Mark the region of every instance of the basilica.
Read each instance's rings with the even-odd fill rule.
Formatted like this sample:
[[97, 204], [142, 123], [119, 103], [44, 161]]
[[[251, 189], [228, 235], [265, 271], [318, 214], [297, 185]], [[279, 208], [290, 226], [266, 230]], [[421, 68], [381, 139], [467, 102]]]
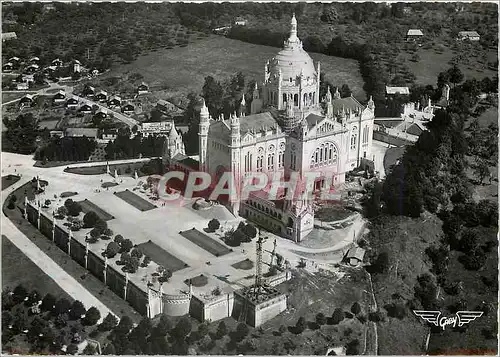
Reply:
[[[261, 172], [269, 174], [280, 172], [285, 176], [293, 172], [302, 177], [309, 172], [319, 173], [314, 188], [321, 189], [327, 182], [336, 185], [345, 181], [345, 174], [360, 165], [361, 160], [371, 158], [372, 135], [374, 120], [374, 102], [370, 99], [365, 107], [352, 96], [341, 99], [338, 89], [332, 94], [330, 88], [324, 98], [320, 98], [320, 62], [315, 64], [302, 46], [302, 42], [297, 36], [297, 20], [292, 16], [290, 36], [284, 43], [283, 49], [274, 57], [265, 63], [263, 82], [255, 86], [250, 107], [250, 114], [246, 115], [246, 105], [244, 96], [239, 111], [228, 118], [211, 118], [205, 102], [201, 108], [199, 130], [200, 153], [199, 158], [200, 169], [214, 176], [218, 176], [225, 171], [231, 171], [235, 177], [242, 177], [248, 172]], [[248, 199], [230, 203], [234, 212], [279, 235], [299, 242], [314, 228], [314, 212], [312, 203], [306, 200], [269, 199], [264, 188], [261, 192], [252, 192]]]

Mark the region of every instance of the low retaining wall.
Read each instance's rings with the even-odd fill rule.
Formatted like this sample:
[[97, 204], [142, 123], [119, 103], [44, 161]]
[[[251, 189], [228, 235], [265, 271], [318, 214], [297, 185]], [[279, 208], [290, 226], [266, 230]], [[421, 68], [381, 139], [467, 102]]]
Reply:
[[170, 316], [181, 316], [185, 315], [189, 313], [190, 309], [191, 296], [187, 294], [169, 295], [171, 294], [163, 294], [162, 301], [163, 299], [163, 313]]
[[408, 145], [412, 145], [415, 143], [411, 141], [403, 139], [403, 138], [393, 136], [383, 132], [377, 131], [373, 131], [373, 139], [375, 140], [384, 142], [398, 147]]

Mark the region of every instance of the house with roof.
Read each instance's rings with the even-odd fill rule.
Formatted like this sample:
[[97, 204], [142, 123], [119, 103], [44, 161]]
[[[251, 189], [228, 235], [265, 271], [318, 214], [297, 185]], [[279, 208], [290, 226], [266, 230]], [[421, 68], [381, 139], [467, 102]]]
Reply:
[[13, 70], [14, 66], [12, 62], [9, 62], [5, 63], [2, 67], [2, 71], [5, 72], [9, 72]]
[[387, 96], [402, 95], [409, 95], [410, 93], [409, 88], [407, 87], [400, 87], [386, 86], [386, 94]]
[[243, 17], [236, 17], [235, 22], [234, 20], [234, 25], [237, 26], [246, 26], [247, 22]]
[[92, 106], [88, 103], [83, 103], [78, 109], [79, 112], [86, 114], [92, 113]]
[[40, 61], [40, 58], [35, 56], [35, 57], [30, 58], [29, 62], [32, 63], [36, 63], [37, 65]]
[[98, 129], [96, 128], [84, 128], [76, 127], [74, 128], [66, 128], [64, 132], [64, 136], [67, 137], [84, 137], [96, 139], [98, 138]]
[[478, 41], [480, 40], [480, 36], [478, 32], [474, 31], [461, 31], [458, 33], [457, 40], [462, 41]]
[[62, 59], [61, 61], [59, 58], [54, 59], [51, 63], [54, 66], [59, 67], [63, 65]]
[[5, 33], [2, 33], [2, 42], [4, 42], [10, 40], [17, 39], [17, 36], [15, 32], [9, 32]]
[[409, 41], [415, 41], [419, 40], [423, 38], [423, 32], [419, 29], [409, 29], [406, 36], [406, 40]]
[[344, 259], [346, 263], [353, 267], [356, 267], [362, 264], [364, 259], [365, 251], [363, 248], [358, 247], [354, 247], [349, 250]]
[[53, 97], [53, 102], [56, 103], [60, 103], [64, 102], [66, 98], [66, 94], [64, 90], [59, 90]]
[[145, 94], [149, 92], [149, 87], [146, 83], [142, 82], [138, 87], [137, 90], [139, 95], [141, 94]]
[[118, 129], [114, 128], [110, 129], [107, 129], [103, 130], [101, 136], [101, 140], [105, 142], [113, 141], [117, 138], [118, 134]]
[[111, 107], [120, 107], [122, 103], [122, 100], [120, 96], [114, 95], [109, 99], [108, 104]]
[[73, 67], [73, 72], [76, 73], [80, 73], [81, 71], [81, 62], [75, 59], [72, 63]]
[[122, 113], [130, 114], [134, 112], [135, 110], [135, 106], [130, 102], [125, 102], [121, 109]]
[[75, 96], [73, 96], [67, 100], [65, 104], [66, 107], [72, 109], [77, 108], [79, 102], [79, 98]]
[[156, 104], [155, 108], [159, 111], [164, 114], [173, 114], [171, 113], [179, 114], [185, 111], [184, 110], [184, 109], [179, 107], [174, 103], [170, 101], [164, 100], [159, 100]]
[[99, 108], [94, 115], [94, 117], [102, 119], [106, 118], [108, 116], [108, 112], [106, 108], [100, 107]]
[[83, 89], [82, 92], [82, 96], [93, 97], [95, 95], [96, 91], [94, 87], [87, 84], [86, 84]]
[[[98, 101], [101, 102], [105, 102], [108, 98], [108, 94], [107, 92], [103, 90], [99, 90], [96, 94], [95, 92], [94, 98]], [[92, 87], [89, 87], [89, 90], [96, 90]]]
[[28, 90], [29, 88], [29, 83], [27, 82], [20, 82], [16, 84], [16, 89], [19, 90]]
[[36, 96], [35, 94], [26, 94], [20, 99], [19, 104], [21, 107], [26, 106], [30, 106], [34, 104]]
[[8, 60], [9, 62], [13, 62], [14, 64], [14, 62], [18, 64], [19, 64], [20, 60], [20, 58], [15, 56], [13, 57], [12, 57], [9, 59]]
[[25, 68], [24, 73], [31, 74], [33, 74], [39, 70], [39, 65], [35, 64], [31, 64]]

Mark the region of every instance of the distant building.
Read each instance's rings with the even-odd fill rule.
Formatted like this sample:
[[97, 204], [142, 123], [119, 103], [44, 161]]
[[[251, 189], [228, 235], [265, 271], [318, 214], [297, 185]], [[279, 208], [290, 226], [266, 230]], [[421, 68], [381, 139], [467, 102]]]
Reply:
[[[94, 96], [96, 92], [94, 87], [89, 85], [85, 85], [82, 91], [82, 95], [90, 97], [92, 97]], [[107, 98], [107, 93], [106, 96]]]
[[[94, 98], [100, 102], [105, 102], [108, 98], [108, 93], [102, 90], [101, 90], [96, 93], [95, 94]], [[96, 90], [92, 87], [89, 87], [89, 91], [91, 89], [95, 91]]]
[[359, 247], [352, 247], [348, 252], [345, 259], [346, 263], [347, 263], [352, 266], [355, 267], [359, 266], [363, 261], [365, 253], [365, 250]]
[[108, 105], [112, 107], [117, 107], [121, 106], [122, 100], [120, 97], [115, 95], [110, 98], [108, 102]]
[[63, 65], [63, 63], [60, 59], [56, 58], [58, 59], [55, 59], [50, 63], [54, 66], [59, 67]]
[[80, 73], [81, 71], [81, 62], [77, 60], [74, 60], [73, 63], [73, 72], [76, 73]]
[[16, 84], [16, 89], [19, 90], [28, 90], [29, 88], [29, 83], [27, 82], [21, 82]]
[[138, 86], [137, 91], [138, 89], [138, 94], [145, 94], [149, 92], [149, 86], [145, 83], [143, 82]]
[[20, 58], [13, 56], [15, 57], [11, 57], [8, 61], [10, 62], [14, 62], [18, 64], [20, 62]]
[[64, 102], [66, 98], [66, 94], [63, 90], [59, 90], [54, 96], [53, 98], [53, 102], [55, 103], [59, 103]]
[[139, 126], [138, 130], [144, 135], [142, 136], [157, 135], [167, 135], [169, 134], [173, 124], [173, 121], [164, 121], [160, 122], [157, 122], [143, 123]]
[[5, 33], [2, 33], [2, 42], [9, 40], [16, 39], [17, 39], [17, 36], [15, 32], [9, 32]]
[[31, 63], [39, 63], [40, 60], [39, 57], [35, 57], [37, 56], [33, 57], [28, 61]]
[[101, 140], [108, 142], [116, 139], [118, 135], [118, 129], [107, 129], [102, 132]]
[[122, 106], [121, 111], [124, 113], [133, 113], [135, 111], [135, 107], [132, 103], [128, 102]]
[[67, 108], [76, 108], [78, 106], [79, 98], [74, 96], [70, 98], [66, 101], [66, 104], [65, 104]]
[[90, 104], [86, 103], [83, 103], [78, 110], [79, 112], [87, 114], [92, 112], [92, 106]]
[[169, 101], [163, 100], [159, 100], [156, 105], [156, 109], [161, 112], [165, 114], [172, 113], [180, 113], [184, 110], [175, 104]]
[[29, 64], [31, 65], [27, 66], [24, 72], [27, 73], [32, 74], [38, 71], [39, 70], [39, 66], [36, 64]]
[[247, 22], [244, 18], [240, 17], [237, 17], [235, 20], [234, 25], [239, 26], [246, 26]]
[[21, 98], [19, 103], [21, 107], [22, 106], [31, 106], [34, 102], [36, 96], [33, 94], [27, 94]]
[[13, 70], [13, 63], [11, 62], [9, 62], [5, 64], [2, 67], [2, 71], [5, 72], [9, 72]]
[[97, 139], [98, 135], [98, 129], [96, 128], [66, 128], [64, 136], [69, 137], [84, 137], [90, 138]]
[[408, 87], [398, 87], [386, 86], [386, 95], [390, 96], [393, 95], [399, 94], [400, 95], [408, 95], [410, 94], [409, 89]]
[[97, 111], [94, 116], [98, 118], [104, 119], [105, 118], [108, 116], [108, 113], [107, 109], [100, 107]]
[[457, 40], [464, 41], [464, 40], [473, 41], [479, 41], [480, 39], [480, 35], [475, 31], [462, 31], [458, 33]]
[[423, 39], [423, 32], [419, 29], [409, 29], [406, 36], [406, 40], [409, 41], [413, 41], [420, 40], [422, 37]]

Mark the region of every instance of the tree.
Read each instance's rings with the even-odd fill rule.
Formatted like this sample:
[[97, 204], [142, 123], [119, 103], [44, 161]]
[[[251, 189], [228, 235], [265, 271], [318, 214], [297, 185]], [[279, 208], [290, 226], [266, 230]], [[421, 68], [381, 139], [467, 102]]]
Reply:
[[472, 253], [479, 248], [479, 240], [478, 233], [476, 230], [468, 228], [463, 231], [461, 235], [460, 244], [460, 250], [465, 253], [467, 254]]
[[67, 210], [69, 215], [75, 217], [79, 215], [82, 210], [81, 205], [70, 198], [65, 201], [64, 206], [65, 206]]
[[75, 300], [71, 306], [70, 313], [69, 311], [69, 316], [72, 320], [76, 320], [82, 318], [80, 317], [86, 313], [86, 310], [82, 302], [78, 300]]
[[372, 265], [373, 267], [373, 271], [376, 273], [383, 273], [387, 271], [389, 267], [389, 256], [387, 252], [381, 252], [377, 257], [375, 261]]
[[198, 330], [197, 330], [200, 337], [201, 338], [208, 334], [208, 327], [207, 323], [202, 323], [198, 326]]
[[13, 291], [13, 297], [14, 301], [16, 304], [22, 302], [26, 298], [28, 294], [26, 290], [22, 285], [18, 285]]
[[86, 228], [90, 228], [94, 227], [96, 223], [100, 220], [99, 216], [93, 211], [90, 211], [85, 214], [83, 219], [84, 227]]
[[161, 276], [158, 278], [158, 282], [162, 283], [167, 282], [171, 278], [172, 274], [171, 270], [169, 269], [164, 269]]
[[99, 326], [98, 329], [101, 331], [109, 331], [116, 327], [118, 323], [118, 319], [113, 315], [114, 314], [108, 313], [108, 315], [104, 318], [102, 322]]
[[343, 84], [340, 90], [340, 94], [342, 98], [349, 97], [351, 96], [352, 92], [347, 84]]
[[154, 329], [152, 334], [157, 337], [164, 336], [173, 328], [172, 321], [166, 315], [162, 315], [159, 322]]
[[432, 276], [429, 274], [423, 274], [417, 277], [417, 284], [414, 288], [414, 296], [421, 302], [422, 306], [426, 309], [434, 307], [436, 301], [436, 297], [437, 287]]
[[208, 224], [208, 229], [212, 232], [216, 231], [220, 227], [220, 223], [219, 220], [215, 219], [210, 220]]
[[114, 343], [108, 343], [105, 347], [103, 351], [103, 354], [106, 355], [116, 355], [116, 350], [113, 344]]
[[68, 211], [66, 207], [64, 206], [60, 206], [62, 207], [57, 208], [56, 212], [58, 216], [66, 216], [68, 215]]
[[143, 268], [144, 267], [147, 267], [150, 263], [151, 262], [151, 258], [150, 257], [146, 255], [146, 257], [145, 255], [142, 263]]
[[472, 165], [473, 171], [474, 169], [474, 174], [478, 179], [478, 183], [482, 185], [483, 181], [490, 173], [489, 169], [489, 165], [487, 161], [483, 159], [478, 159], [474, 165]]
[[319, 313], [317, 314], [315, 319], [317, 324], [320, 325], [320, 326], [325, 324], [326, 322], [326, 318], [324, 314], [323, 313]]
[[120, 246], [123, 243], [124, 239], [125, 238], [121, 235], [119, 234], [115, 236], [114, 241], [115, 242], [119, 244]]
[[221, 321], [218, 325], [216, 333], [216, 338], [219, 339], [227, 335], [228, 332], [227, 327], [224, 321]]
[[114, 332], [120, 334], [125, 335], [129, 333], [133, 326], [133, 322], [131, 318], [125, 315], [121, 317], [119, 324], [115, 327]]
[[332, 320], [333, 324], [338, 324], [343, 321], [345, 316], [343, 310], [339, 308], [336, 308], [333, 313], [332, 316]]
[[250, 224], [245, 225], [242, 230], [245, 235], [252, 239], [256, 237], [257, 233], [257, 230], [254, 225], [249, 223]]
[[137, 258], [139, 261], [142, 258], [143, 254], [140, 250], [140, 249], [135, 248], [133, 251], [132, 249], [131, 256]]
[[86, 326], [92, 326], [96, 324], [99, 320], [101, 317], [99, 310], [95, 307], [92, 306], [86, 313], [83, 322]]
[[182, 317], [178, 322], [172, 332], [173, 336], [175, 336], [176, 337], [178, 341], [183, 341], [191, 331], [192, 327], [191, 321], [186, 317]]
[[68, 354], [75, 355], [78, 351], [78, 346], [75, 344], [70, 344], [67, 348], [67, 350], [66, 350]]
[[358, 355], [360, 354], [359, 345], [359, 340], [355, 339], [347, 344], [346, 349], [346, 355]]
[[107, 247], [105, 253], [106, 257], [111, 258], [115, 257], [118, 253], [120, 249], [120, 247], [117, 243], [113, 241], [114, 242], [110, 242]]
[[120, 257], [120, 262], [124, 265], [128, 264], [129, 260], [130, 262], [131, 257], [129, 253], [122, 253]]
[[246, 337], [249, 332], [249, 328], [248, 327], [245, 323], [239, 323], [236, 328], [235, 333], [234, 331], [234, 336], [237, 342], [241, 341]]
[[463, 73], [461, 71], [457, 65], [454, 65], [453, 67], [448, 70], [449, 78], [450, 82], [454, 84], [454, 87], [459, 83], [463, 81], [464, 77]]
[[125, 265], [125, 269], [130, 273], [135, 273], [138, 269], [140, 264], [139, 261], [140, 260], [136, 257], [132, 257], [132, 255]]
[[97, 228], [93, 228], [90, 232], [91, 233], [89, 233], [91, 237], [96, 239], [100, 237], [102, 232]]
[[120, 253], [128, 252], [127, 253], [133, 248], [133, 244], [131, 240], [129, 239], [125, 239], [121, 244]]
[[84, 348], [83, 353], [85, 355], [93, 355], [97, 354], [97, 353], [96, 349], [93, 344], [87, 343], [86, 347]]
[[351, 308], [351, 312], [355, 315], [358, 315], [361, 311], [361, 307], [359, 303], [358, 302], [354, 302]]

